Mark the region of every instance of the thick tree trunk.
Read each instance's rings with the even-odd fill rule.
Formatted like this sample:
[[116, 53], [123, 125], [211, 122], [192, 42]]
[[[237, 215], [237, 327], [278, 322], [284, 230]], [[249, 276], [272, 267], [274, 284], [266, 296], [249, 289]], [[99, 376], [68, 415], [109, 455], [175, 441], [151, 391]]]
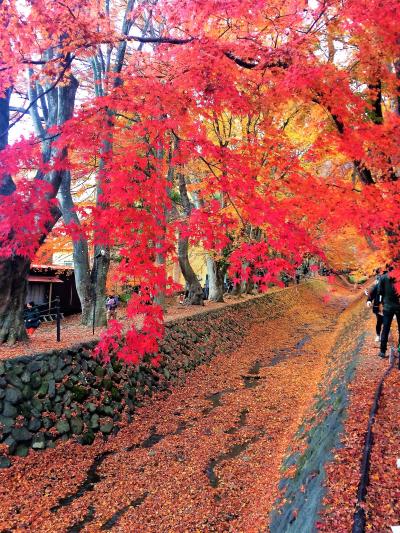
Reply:
[[222, 267], [219, 262], [215, 261], [211, 256], [207, 256], [206, 261], [207, 265], [207, 269], [209, 284], [209, 300], [217, 302], [224, 302], [223, 296], [224, 292], [224, 272]]
[[[239, 285], [240, 287], [240, 294], [246, 294], [248, 289], [249, 285], [248, 281], [244, 279], [243, 278]], [[242, 274], [244, 273], [246, 268], [248, 265], [248, 263], [246, 261], [242, 266]]]
[[19, 340], [26, 340], [27, 336], [24, 324], [23, 315], [23, 310], [26, 298], [27, 290], [27, 278], [30, 266], [30, 261], [23, 257], [17, 256], [0, 262], [0, 344], [5, 342], [12, 344]]
[[398, 116], [400, 116], [400, 60], [396, 60], [398, 61], [395, 61], [395, 71], [397, 79], [398, 81], [399, 79], [399, 83], [397, 86], [398, 93], [396, 99], [396, 104], [395, 109]]
[[240, 296], [240, 295], [242, 292], [242, 288], [241, 283], [237, 282], [239, 283], [234, 284], [232, 291], [232, 295], [235, 296]]
[[89, 266], [88, 245], [86, 239], [82, 238], [73, 242], [73, 253], [74, 271], [76, 288], [81, 305], [81, 323], [86, 324], [90, 323], [92, 304], [92, 286]]
[[[247, 280], [242, 280], [240, 284], [240, 294], [251, 294], [252, 291], [254, 287], [254, 283], [250, 274]], [[243, 265], [243, 271], [244, 271], [249, 267], [249, 263], [245, 262]]]
[[[73, 241], [73, 255], [75, 282], [78, 295], [80, 300], [82, 312], [82, 323], [86, 324], [90, 323], [89, 317], [91, 317], [90, 312], [92, 305], [92, 287], [90, 274], [88, 244], [87, 241], [83, 236], [78, 239]], [[80, 227], [80, 221], [75, 209], [71, 193], [71, 177], [70, 172], [66, 172], [61, 184], [58, 198], [63, 218], [66, 225], [74, 224]]]
[[[189, 261], [189, 241], [188, 237], [183, 237], [179, 234], [178, 241], [178, 258], [180, 267], [188, 288], [189, 293], [187, 297], [188, 303], [192, 305], [204, 305], [204, 297], [201, 285]], [[189, 218], [192, 208], [187, 190], [185, 177], [182, 173], [178, 173], [178, 182], [181, 202], [185, 215]]]
[[[0, 261], [0, 344], [5, 342], [12, 344], [19, 340], [26, 340], [27, 336], [24, 324], [23, 316], [23, 312], [27, 291], [27, 276], [29, 272], [30, 261], [23, 257], [15, 256]], [[0, 151], [7, 147], [8, 143], [8, 132], [10, 116], [10, 105], [11, 89], [5, 91], [4, 96], [0, 97]], [[0, 207], [1, 205], [2, 197], [11, 195], [15, 190], [15, 185], [11, 176], [7, 173], [0, 173]]]
[[[94, 255], [92, 269], [90, 269], [89, 260], [89, 247], [88, 242], [83, 236], [78, 239], [73, 241], [73, 257], [76, 286], [81, 305], [81, 323], [90, 327], [94, 323], [95, 327], [103, 326], [107, 325], [107, 320], [105, 304], [106, 300], [106, 287], [107, 279], [110, 263], [110, 248], [106, 245], [96, 245], [94, 248]], [[59, 197], [64, 220], [67, 224], [74, 223], [80, 226], [80, 221], [75, 210], [70, 187], [70, 176], [61, 185]], [[98, 184], [98, 197], [102, 191], [100, 181]]]
[[[88, 292], [87, 279], [83, 280], [82, 285], [82, 289], [86, 297], [90, 301], [89, 308], [85, 306], [85, 310], [82, 316], [82, 323], [86, 325], [103, 326], [107, 325], [107, 317], [105, 305], [106, 299], [106, 287], [107, 279], [110, 263], [110, 248], [108, 245], [108, 235], [104, 235], [103, 230], [95, 225], [94, 232], [94, 239], [97, 243], [94, 248], [94, 253], [93, 264], [90, 276], [90, 292]], [[109, 129], [109, 137], [103, 140], [101, 152], [102, 157], [99, 162], [99, 170], [96, 179], [96, 207], [103, 209], [108, 206], [101, 199], [103, 192], [103, 184], [107, 178], [107, 173], [103, 156], [112, 151], [112, 130], [113, 126], [111, 118], [112, 114], [111, 110], [105, 109], [105, 116], [106, 122]]]
[[93, 264], [90, 276], [90, 281], [88, 285], [86, 279], [82, 282], [82, 289], [84, 297], [86, 298], [85, 307], [82, 311], [82, 316], [81, 320], [82, 324], [89, 326], [93, 325], [93, 318], [95, 327], [99, 327], [107, 325], [106, 307], [105, 308], [106, 296], [106, 284], [110, 261], [110, 253], [108, 247], [95, 246]]
[[[27, 277], [29, 273], [30, 260], [16, 256], [2, 261], [0, 267], [0, 342], [7, 342], [11, 343], [27, 338], [23, 322], [23, 310], [27, 288]], [[47, 94], [49, 112], [46, 119], [46, 129], [39, 118], [36, 98], [37, 94], [30, 84], [28, 92], [31, 100], [30, 112], [37, 135], [42, 141], [42, 156], [43, 162], [48, 162], [57, 157], [63, 159], [66, 155], [66, 149], [60, 148], [54, 145], [54, 137], [46, 138], [47, 128], [63, 125], [73, 114], [74, 105], [78, 82], [70, 73], [66, 73], [62, 84], [52, 88]], [[8, 145], [8, 131], [9, 125], [11, 88], [0, 99], [0, 151]], [[56, 196], [61, 183], [66, 172], [62, 170], [54, 170], [45, 175], [39, 170], [35, 179], [43, 179], [54, 187], [48, 198]], [[0, 175], [0, 204], [2, 196], [10, 195], [16, 189], [11, 177], [7, 174]], [[50, 232], [60, 215], [58, 209], [54, 209], [53, 223], [47, 224], [47, 232]], [[37, 243], [37, 249], [44, 242], [47, 233], [44, 233]]]
[[189, 246], [188, 237], [185, 238], [179, 235], [178, 242], [178, 259], [180, 268], [187, 284], [188, 291], [187, 302], [192, 305], [204, 305], [204, 297], [201, 285], [189, 261], [188, 252]]

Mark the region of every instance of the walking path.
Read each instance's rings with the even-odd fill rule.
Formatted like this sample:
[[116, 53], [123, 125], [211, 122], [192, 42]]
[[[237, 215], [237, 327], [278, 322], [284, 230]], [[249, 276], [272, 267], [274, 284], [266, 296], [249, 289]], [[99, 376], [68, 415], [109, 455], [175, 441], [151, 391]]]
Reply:
[[[364, 326], [367, 332], [365, 342], [358, 354], [358, 362], [356, 372], [350, 387], [350, 395], [341, 447], [334, 452], [334, 460], [327, 468], [327, 494], [325, 498], [325, 512], [321, 518], [319, 531], [352, 531], [355, 506], [355, 497], [360, 479], [360, 468], [369, 416], [378, 384], [388, 367], [390, 361], [377, 357], [380, 345], [374, 342], [375, 332], [375, 318], [371, 313], [367, 313], [368, 320]], [[366, 500], [366, 531], [381, 533], [390, 531], [390, 526], [400, 525], [400, 496], [399, 471], [396, 459], [400, 457], [400, 406], [399, 402], [400, 376], [397, 364], [384, 382], [378, 408], [372, 428], [373, 436]], [[393, 326], [390, 341], [392, 345], [397, 346], [397, 332]]]
[[[81, 315], [76, 314], [65, 318], [61, 321], [61, 342], [56, 342], [56, 326], [55, 322], [50, 322], [41, 324], [32, 337], [25, 342], [20, 342], [12, 346], [4, 345], [0, 345], [0, 360], [19, 356], [33, 354], [58, 349], [68, 348], [72, 345], [98, 339], [100, 335], [106, 328], [102, 327], [96, 327], [94, 336], [91, 326], [85, 326], [80, 323]], [[197, 314], [206, 311], [210, 311], [222, 308], [240, 302], [260, 297], [257, 295], [244, 295], [238, 296], [226, 295], [225, 302], [221, 303], [206, 301], [204, 306], [183, 306], [178, 304], [172, 297], [167, 305], [167, 311], [165, 315], [165, 322], [169, 322], [173, 320]], [[121, 308], [118, 313], [118, 318], [127, 324], [125, 308]], [[268, 292], [282, 291], [286, 289], [274, 288]]]
[[[105, 443], [99, 439], [89, 448], [68, 442], [48, 451], [16, 460], [12, 467], [0, 474], [0, 530], [43, 532], [113, 531], [128, 532], [198, 532], [226, 531], [251, 533], [266, 530], [268, 523], [268, 516], [278, 495], [278, 483], [281, 476], [280, 467], [295, 433], [311, 405], [327, 366], [327, 356], [340, 328], [346, 321], [346, 306], [355, 294], [346, 298], [334, 296], [327, 305], [321, 305], [321, 298], [311, 291], [279, 320], [267, 320], [254, 324], [241, 348], [230, 355], [216, 356], [209, 364], [199, 367], [190, 374], [185, 384], [168, 395], [158, 395], [138, 410], [131, 424]], [[292, 290], [294, 300], [298, 291]]]

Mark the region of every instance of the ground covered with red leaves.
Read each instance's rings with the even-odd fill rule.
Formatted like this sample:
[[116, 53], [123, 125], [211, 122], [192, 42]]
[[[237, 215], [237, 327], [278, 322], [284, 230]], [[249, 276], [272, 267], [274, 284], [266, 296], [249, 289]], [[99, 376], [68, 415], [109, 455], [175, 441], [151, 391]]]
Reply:
[[50, 532], [79, 531], [163, 532], [210, 531], [255, 532], [268, 528], [268, 514], [278, 494], [277, 486], [281, 475], [280, 466], [296, 430], [310, 406], [326, 368], [326, 358], [335, 336], [335, 326], [346, 299], [337, 286], [329, 303], [324, 303], [323, 295], [312, 289], [301, 299], [295, 288], [291, 289], [296, 304], [281, 319], [260, 321], [254, 324], [241, 348], [232, 354], [218, 355], [208, 364], [197, 368], [188, 377], [186, 383], [166, 394], [155, 396], [137, 411], [132, 423], [106, 442], [99, 439], [89, 448], [68, 442], [49, 450], [16, 459], [11, 468], [0, 473], [0, 530]]
[[[326, 507], [319, 527], [319, 531], [351, 531], [353, 523], [357, 491], [360, 480], [360, 468], [369, 416], [377, 387], [389, 364], [388, 359], [383, 360], [378, 357], [379, 345], [373, 341], [375, 320], [372, 316], [369, 322], [369, 334], [362, 351], [359, 355], [359, 362], [351, 387], [350, 399], [344, 433], [342, 437], [342, 447], [336, 451], [334, 461], [327, 466], [327, 486], [328, 490], [325, 500]], [[373, 427], [373, 442], [367, 499], [364, 508], [366, 512], [366, 531], [381, 533], [391, 531], [390, 526], [400, 525], [400, 471], [396, 467], [396, 461], [400, 454], [400, 405], [399, 401], [400, 379], [400, 371], [395, 367], [384, 382], [381, 398]]]

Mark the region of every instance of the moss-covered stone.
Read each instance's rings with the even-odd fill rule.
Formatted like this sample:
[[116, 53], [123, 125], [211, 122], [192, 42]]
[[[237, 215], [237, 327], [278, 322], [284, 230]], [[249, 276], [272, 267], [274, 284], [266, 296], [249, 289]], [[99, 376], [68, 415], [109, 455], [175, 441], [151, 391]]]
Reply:
[[2, 454], [0, 456], [0, 469], [2, 469], [9, 468], [11, 465], [11, 463], [10, 459], [6, 456]]
[[95, 370], [95, 376], [99, 378], [103, 378], [105, 374], [105, 370], [104, 367], [100, 366], [98, 366]]
[[28, 400], [32, 398], [34, 393], [31, 387], [27, 384], [25, 384], [22, 390], [22, 395], [25, 400]]
[[72, 417], [70, 421], [70, 425], [72, 433], [76, 435], [80, 435], [82, 432], [84, 427], [83, 420], [78, 416], [74, 416], [76, 417]]
[[14, 453], [14, 455], [16, 455], [19, 457], [25, 457], [28, 455], [29, 451], [29, 446], [25, 444], [18, 444], [17, 448]]
[[64, 434], [68, 433], [70, 430], [71, 429], [68, 420], [59, 420], [56, 424], [56, 428], [59, 434], [63, 435]]
[[37, 394], [40, 398], [44, 398], [47, 394], [48, 390], [48, 382], [43, 380], [42, 379], [38, 392], [37, 390]]
[[22, 399], [22, 392], [18, 389], [16, 387], [10, 386], [12, 387], [7, 387], [5, 397], [6, 400], [12, 404], [16, 404], [20, 402]]
[[94, 429], [92, 430], [97, 430], [99, 427], [99, 415], [95, 413], [95, 414], [92, 415], [90, 421], [90, 428]]
[[8, 446], [8, 453], [12, 455], [14, 454], [17, 447], [17, 443], [14, 438], [10, 435], [4, 440], [4, 444]]
[[31, 402], [33, 408], [40, 412], [43, 410], [43, 402], [37, 398], [33, 398]]
[[2, 415], [5, 417], [9, 417], [13, 418], [16, 417], [18, 412], [16, 406], [7, 401], [4, 401], [3, 406]]
[[37, 418], [31, 418], [31, 420], [29, 422], [28, 427], [29, 431], [33, 432], [34, 433], [38, 431], [41, 427], [42, 426], [42, 422], [41, 419]]
[[109, 421], [104, 421], [100, 426], [100, 431], [104, 434], [110, 434], [112, 430], [114, 425], [112, 420], [107, 420]]
[[72, 398], [72, 399], [81, 403], [85, 400], [90, 396], [90, 388], [79, 385], [76, 385], [71, 388]]
[[94, 432], [90, 429], [89, 429], [83, 433], [80, 439], [81, 444], [86, 445], [91, 445], [93, 442], [95, 438], [95, 436]]
[[43, 417], [42, 420], [43, 427], [46, 429], [50, 429], [54, 424], [53, 420], [49, 417]]
[[89, 402], [85, 405], [86, 409], [91, 413], [94, 413], [96, 410], [96, 405], [94, 403], [90, 402]]
[[32, 438], [32, 433], [25, 428], [26, 427], [22, 427], [20, 428], [14, 428], [11, 433], [12, 438], [18, 443], [21, 442], [29, 442]]
[[40, 450], [44, 449], [46, 447], [46, 443], [44, 434], [43, 433], [39, 433], [33, 437], [31, 446], [32, 446], [33, 449]]

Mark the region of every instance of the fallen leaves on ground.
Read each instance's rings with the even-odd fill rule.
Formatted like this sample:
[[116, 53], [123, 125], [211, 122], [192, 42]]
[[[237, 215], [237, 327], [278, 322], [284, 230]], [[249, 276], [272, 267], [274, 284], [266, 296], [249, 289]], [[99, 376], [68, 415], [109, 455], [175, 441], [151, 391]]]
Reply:
[[[216, 356], [209, 364], [200, 366], [189, 375], [185, 384], [172, 390], [171, 394], [157, 394], [136, 412], [132, 423], [106, 442], [97, 439], [92, 447], [85, 447], [69, 442], [41, 453], [32, 453], [25, 459], [16, 459], [12, 467], [0, 474], [0, 528], [38, 532], [84, 531], [91, 532], [113, 529], [120, 532], [207, 531], [255, 532], [268, 527], [268, 515], [277, 494], [281, 462], [304, 415], [309, 408], [326, 367], [326, 354], [334, 337], [334, 326], [341, 311], [337, 294], [328, 304], [322, 304], [322, 295], [304, 287], [291, 289], [292, 307], [282, 310], [282, 318], [271, 320], [265, 319], [254, 324], [241, 348], [234, 353]], [[306, 335], [311, 339], [299, 350], [293, 349]]]
[[[341, 441], [343, 446], [335, 451], [334, 460], [326, 466], [327, 475], [326, 486], [325, 509], [319, 524], [319, 531], [351, 531], [353, 523], [357, 493], [361, 472], [361, 462], [370, 412], [377, 386], [388, 365], [388, 359], [384, 360], [377, 357], [379, 345], [373, 342], [375, 319], [372, 315], [369, 324], [369, 334], [363, 349], [359, 355], [359, 363], [350, 388], [351, 392], [344, 432]], [[394, 369], [385, 381], [377, 415], [373, 426], [374, 442], [371, 455], [371, 464], [366, 507], [367, 513], [367, 522], [366, 531], [381, 533], [389, 530], [389, 526], [400, 524], [400, 502], [399, 476], [396, 470], [396, 458], [399, 454], [400, 446], [400, 408], [398, 400], [398, 393], [400, 382], [400, 372]]]

